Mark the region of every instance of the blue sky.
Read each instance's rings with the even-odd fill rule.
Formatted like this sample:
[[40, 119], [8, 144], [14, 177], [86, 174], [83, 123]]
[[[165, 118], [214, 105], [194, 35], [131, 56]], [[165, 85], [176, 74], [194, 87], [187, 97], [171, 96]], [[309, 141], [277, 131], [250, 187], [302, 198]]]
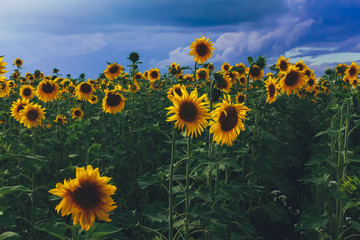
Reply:
[[163, 73], [167, 71], [167, 66], [174, 62], [179, 63], [183, 66], [194, 66], [193, 57], [189, 55], [189, 46], [197, 37], [206, 36], [213, 42], [215, 49], [211, 61], [218, 70], [225, 61], [233, 65], [242, 62], [247, 63], [247, 56], [265, 55], [270, 66], [283, 54], [294, 63], [302, 59], [320, 77], [325, 69], [335, 67], [337, 63], [357, 61], [360, 65], [360, 1], [356, 0], [181, 0], [174, 1], [168, 0], [76, 0], [5, 0], [1, 3], [0, 26], [0, 55], [4, 55], [4, 61], [8, 63], [7, 70], [14, 70], [13, 61], [20, 57], [24, 62], [22, 73], [31, 72], [39, 68], [45, 75], [52, 75], [52, 68], [58, 68], [64, 77], [70, 73], [75, 79], [83, 72], [87, 78], [95, 78], [106, 69], [107, 63], [117, 62], [125, 67], [125, 71], [130, 70], [126, 65], [131, 64], [127, 58], [131, 51], [138, 51], [143, 62], [140, 66], [141, 72], [156, 67]]

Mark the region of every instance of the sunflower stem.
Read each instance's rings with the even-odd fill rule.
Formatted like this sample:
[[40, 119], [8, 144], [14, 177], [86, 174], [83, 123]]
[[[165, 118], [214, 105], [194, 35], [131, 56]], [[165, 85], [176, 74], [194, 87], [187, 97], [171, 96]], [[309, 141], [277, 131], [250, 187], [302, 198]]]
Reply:
[[173, 203], [173, 181], [174, 167], [175, 151], [176, 139], [175, 130], [175, 126], [173, 126], [172, 142], [171, 147], [171, 155], [170, 166], [169, 185], [169, 189], [168, 187], [169, 195], [169, 235], [168, 239], [171, 240], [173, 239]]
[[[210, 114], [211, 114], [213, 102], [213, 94], [214, 84], [215, 80], [212, 80], [210, 87], [209, 96], [210, 94], [210, 101], [209, 110]], [[212, 135], [213, 134], [209, 133], [208, 140], [209, 145], [208, 152], [208, 156], [210, 160], [212, 159], [213, 147], [212, 139]], [[211, 187], [211, 169], [208, 174], [207, 183], [207, 185], [210, 189]]]
[[190, 164], [191, 150], [190, 146], [191, 142], [191, 136], [188, 136], [187, 141], [187, 158], [188, 158], [186, 162], [186, 178], [185, 197], [185, 240], [187, 240], [189, 237], [189, 223], [190, 219], [189, 210], [189, 204], [190, 204], [189, 200], [189, 196], [188, 192], [189, 190], [190, 174]]

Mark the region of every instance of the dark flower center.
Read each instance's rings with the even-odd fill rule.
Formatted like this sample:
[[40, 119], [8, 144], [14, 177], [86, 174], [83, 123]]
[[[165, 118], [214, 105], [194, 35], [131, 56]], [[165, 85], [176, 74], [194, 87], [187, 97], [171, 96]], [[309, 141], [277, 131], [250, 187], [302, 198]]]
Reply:
[[111, 107], [114, 107], [119, 105], [121, 101], [121, 96], [116, 94], [110, 93], [108, 93], [107, 97], [106, 104]]
[[354, 67], [352, 67], [349, 69], [349, 73], [351, 77], [352, 76], [355, 75], [356, 71]]
[[119, 70], [118, 66], [117, 65], [113, 65], [109, 70], [110, 73], [113, 74], [117, 73]]
[[72, 198], [74, 202], [84, 209], [92, 209], [97, 206], [100, 201], [100, 194], [97, 186], [93, 183], [90, 183], [86, 182], [82, 184], [81, 185], [81, 186], [72, 193]]
[[91, 101], [96, 101], [96, 97], [94, 96], [92, 96], [91, 99]]
[[229, 65], [225, 64], [227, 65], [223, 65], [225, 66], [223, 67], [225, 71], [228, 71], [229, 69]]
[[240, 83], [246, 83], [246, 77], [242, 76], [244, 77], [242, 77], [239, 79]]
[[314, 82], [315, 83], [313, 79], [311, 77], [308, 81], [308, 85], [311, 86], [313, 86]]
[[301, 71], [305, 68], [304, 67], [302, 64], [297, 64], [296, 66], [300, 72]]
[[179, 112], [180, 118], [187, 122], [192, 122], [196, 120], [198, 113], [198, 111], [194, 103], [190, 102], [183, 102], [180, 107], [180, 111]]
[[196, 46], [196, 51], [199, 56], [201, 56], [201, 57], [206, 55], [207, 53], [208, 55], [209, 50], [207, 45], [203, 43], [201, 43]]
[[280, 70], [285, 71], [287, 70], [288, 66], [287, 62], [285, 61], [281, 61], [279, 66], [280, 68]]
[[45, 82], [42, 86], [42, 91], [47, 94], [49, 94], [53, 92], [55, 88], [54, 89], [54, 85], [48, 82], [46, 84]]
[[137, 80], [141, 79], [141, 74], [136, 74], [135, 77], [136, 81]]
[[157, 71], [151, 71], [150, 76], [155, 79], [159, 78], [157, 77], [159, 76]]
[[259, 67], [255, 66], [251, 68], [251, 75], [254, 77], [258, 77], [259, 76], [261, 72]]
[[63, 122], [63, 120], [60, 116], [57, 120], [57, 124], [58, 123], [62, 124]]
[[19, 105], [18, 106], [16, 110], [17, 112], [18, 113], [25, 108], [23, 107], [27, 105], [25, 104], [21, 104]]
[[[229, 131], [231, 130], [237, 125], [238, 121], [238, 114], [235, 108], [231, 106], [229, 107], [227, 107], [221, 114], [219, 120], [221, 126], [221, 130], [224, 131]], [[226, 117], [225, 115], [224, 111], [225, 113], [226, 111]]]
[[84, 83], [80, 86], [80, 90], [81, 92], [86, 94], [87, 93], [91, 92], [91, 90], [92, 90], [90, 85], [88, 83]]
[[273, 97], [275, 93], [275, 89], [276, 91], [274, 84], [269, 84], [268, 88], [268, 92], [270, 97]]
[[27, 97], [30, 96], [32, 92], [30, 88], [25, 88], [23, 91], [23, 95]]
[[299, 80], [299, 73], [295, 71], [290, 71], [286, 76], [285, 80], [285, 84], [286, 86], [290, 86], [290, 87], [295, 85]]
[[31, 110], [27, 112], [27, 116], [26, 114], [28, 120], [32, 121], [36, 121], [38, 119], [39, 115], [39, 114], [38, 110], [34, 109], [35, 110]]
[[80, 113], [83, 113], [79, 110], [75, 110], [74, 113], [74, 114], [76, 117], [80, 117], [82, 114]]
[[181, 89], [179, 88], [175, 88], [174, 90], [181, 98], [182, 94]]
[[16, 65], [22, 65], [22, 61], [20, 60], [16, 60]]
[[245, 101], [245, 96], [243, 95], [239, 95], [237, 99], [240, 104], [242, 102]]
[[206, 71], [200, 71], [198, 74], [199, 79], [206, 79]]

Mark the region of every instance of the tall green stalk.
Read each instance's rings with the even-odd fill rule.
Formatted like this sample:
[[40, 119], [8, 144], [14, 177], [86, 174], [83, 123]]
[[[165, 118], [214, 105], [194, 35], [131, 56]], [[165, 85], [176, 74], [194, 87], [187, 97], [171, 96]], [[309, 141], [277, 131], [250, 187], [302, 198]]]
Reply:
[[189, 210], [189, 206], [190, 204], [188, 190], [189, 192], [190, 178], [190, 165], [191, 149], [191, 145], [190, 147], [191, 141], [191, 136], [188, 136], [187, 141], [187, 153], [186, 172], [186, 177], [185, 196], [185, 240], [188, 240], [189, 238], [189, 225], [190, 219]]
[[170, 169], [169, 182], [169, 186], [168, 191], [169, 191], [168, 195], [169, 199], [169, 227], [168, 240], [172, 240], [173, 238], [173, 207], [174, 203], [173, 188], [173, 182], [174, 166], [175, 154], [176, 136], [175, 132], [176, 133], [175, 127], [173, 125], [173, 130], [171, 148], [171, 152]]

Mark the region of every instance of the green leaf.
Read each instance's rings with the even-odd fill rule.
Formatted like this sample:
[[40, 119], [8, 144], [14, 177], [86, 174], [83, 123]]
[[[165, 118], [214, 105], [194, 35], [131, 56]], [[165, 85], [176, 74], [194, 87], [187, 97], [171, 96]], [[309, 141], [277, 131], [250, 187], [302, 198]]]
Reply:
[[49, 222], [44, 222], [34, 226], [37, 229], [45, 232], [52, 236], [56, 237], [60, 239], [65, 239], [65, 236], [64, 236], [67, 229], [72, 227], [73, 226], [60, 222], [55, 223]]
[[249, 65], [253, 64], [254, 63], [254, 59], [250, 56], [249, 55], [248, 60]]
[[5, 232], [0, 235], [0, 240], [15, 240], [20, 239], [20, 235], [18, 233], [7, 231], [9, 232]]
[[306, 209], [305, 209], [301, 215], [300, 222], [300, 227], [298, 228], [305, 230], [314, 230], [314, 229], [319, 227], [324, 226], [328, 223], [329, 219], [326, 217], [326, 213], [321, 213], [319, 207], [314, 206]]
[[331, 127], [326, 130], [318, 133], [313, 137], [318, 137], [326, 134], [330, 136], [334, 136], [333, 137], [337, 136], [338, 132], [338, 129], [333, 127]]
[[14, 186], [7, 186], [0, 188], [0, 198], [6, 195], [16, 192], [31, 192], [33, 191], [28, 188], [27, 188], [22, 185], [18, 185]]
[[100, 151], [100, 144], [96, 143], [94, 143], [89, 147], [88, 152], [91, 154], [97, 155]]
[[110, 224], [102, 223], [97, 223], [95, 222], [93, 227], [88, 231], [88, 234], [92, 240], [98, 240], [105, 236], [116, 233], [122, 230], [122, 228], [119, 228]]
[[147, 187], [155, 184], [159, 182], [158, 181], [156, 175], [150, 174], [151, 173], [146, 173], [145, 175], [138, 177], [138, 179], [137, 181], [139, 185], [141, 188], [142, 189], [146, 188]]
[[159, 201], [155, 202], [146, 208], [143, 214], [143, 215], [147, 217], [153, 221], [158, 222], [167, 222], [168, 220], [167, 210], [165, 208], [164, 204], [161, 202], [157, 202]]

